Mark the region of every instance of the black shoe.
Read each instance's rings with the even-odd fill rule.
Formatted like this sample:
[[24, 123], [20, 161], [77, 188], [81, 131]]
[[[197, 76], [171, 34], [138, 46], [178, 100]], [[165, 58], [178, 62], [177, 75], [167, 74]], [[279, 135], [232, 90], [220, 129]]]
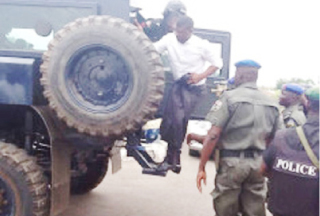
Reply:
[[160, 176], [164, 176], [162, 177], [166, 176], [167, 172], [168, 171], [160, 171], [156, 169], [152, 168], [144, 168], [142, 172], [144, 174], [155, 175]]
[[178, 150], [174, 150], [173, 153], [173, 162], [171, 170], [175, 173], [178, 174], [181, 172], [181, 168], [180, 159], [181, 150], [180, 149]]
[[162, 172], [166, 172], [171, 169], [172, 169], [172, 164], [169, 164], [166, 160], [160, 164], [156, 169], [157, 171]]
[[179, 174], [181, 171], [181, 165], [176, 165], [171, 168], [172, 172], [177, 173], [175, 174]]

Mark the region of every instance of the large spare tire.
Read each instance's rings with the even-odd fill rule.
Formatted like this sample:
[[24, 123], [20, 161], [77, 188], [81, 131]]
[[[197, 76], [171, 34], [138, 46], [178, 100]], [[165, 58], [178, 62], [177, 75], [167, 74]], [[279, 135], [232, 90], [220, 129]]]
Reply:
[[164, 73], [161, 59], [151, 42], [144, 33], [138, 30], [135, 26], [120, 19], [108, 16], [91, 16], [86, 18], [81, 18], [67, 25], [55, 34], [54, 38], [48, 46], [48, 51], [43, 54], [43, 63], [41, 67], [42, 76], [41, 82], [44, 87], [44, 95], [48, 99], [50, 107], [55, 110], [59, 118], [64, 120], [68, 126], [76, 128], [80, 132], [101, 136], [118, 136], [133, 131], [150, 119], [157, 110], [163, 95], [164, 83]]

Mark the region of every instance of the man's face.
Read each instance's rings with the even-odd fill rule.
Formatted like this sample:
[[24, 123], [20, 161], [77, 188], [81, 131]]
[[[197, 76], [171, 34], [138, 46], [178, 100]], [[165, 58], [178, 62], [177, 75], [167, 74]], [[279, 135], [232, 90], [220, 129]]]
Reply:
[[176, 24], [178, 19], [178, 16], [174, 16], [170, 18], [167, 20], [167, 28], [168, 32], [174, 32], [176, 28]]
[[292, 105], [299, 100], [299, 96], [296, 94], [292, 92], [284, 90], [283, 88], [282, 91], [282, 92], [279, 99], [279, 104], [283, 106], [287, 107], [291, 105]]
[[191, 37], [193, 29], [192, 28], [180, 27], [176, 27], [176, 32], [175, 30], [176, 37], [179, 42], [183, 44]]

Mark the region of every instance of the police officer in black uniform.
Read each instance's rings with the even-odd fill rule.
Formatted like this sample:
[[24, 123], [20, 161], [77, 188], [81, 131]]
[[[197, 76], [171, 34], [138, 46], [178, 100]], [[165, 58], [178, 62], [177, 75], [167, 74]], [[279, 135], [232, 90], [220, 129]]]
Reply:
[[148, 36], [151, 41], [155, 42], [159, 40], [165, 35], [168, 33], [173, 32], [175, 29], [176, 23], [179, 17], [186, 15], [186, 7], [181, 1], [177, 0], [173, 0], [169, 1], [164, 10], [163, 15], [163, 19], [148, 19], [146, 20], [139, 15], [141, 19], [137, 19], [134, 23], [139, 28], [144, 31], [144, 33]]
[[319, 88], [312, 88], [306, 91], [306, 95], [308, 100], [308, 112], [307, 121], [302, 127], [294, 128], [290, 128], [278, 131], [274, 139], [264, 154], [264, 162], [261, 167], [261, 171], [267, 175], [270, 181], [270, 198], [268, 202], [268, 207], [271, 213], [275, 216], [295, 216], [299, 215], [308, 216], [319, 216]]

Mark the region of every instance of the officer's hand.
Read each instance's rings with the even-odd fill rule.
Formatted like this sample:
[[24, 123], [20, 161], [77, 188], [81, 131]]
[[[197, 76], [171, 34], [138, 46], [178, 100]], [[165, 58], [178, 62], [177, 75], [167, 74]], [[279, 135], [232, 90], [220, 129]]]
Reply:
[[135, 18], [133, 22], [133, 23], [139, 30], [143, 32], [144, 30], [143, 31], [143, 26], [139, 23], [137, 19]]
[[200, 74], [195, 73], [191, 73], [188, 81], [188, 84], [195, 84], [199, 82], [203, 79]]
[[193, 140], [192, 136], [194, 135], [191, 133], [187, 135], [186, 141], [188, 145], [190, 145], [192, 140]]
[[206, 184], [206, 172], [201, 170], [199, 170], [197, 176], [197, 187], [200, 193], [202, 193], [202, 188], [201, 181], [203, 180], [205, 186]]

